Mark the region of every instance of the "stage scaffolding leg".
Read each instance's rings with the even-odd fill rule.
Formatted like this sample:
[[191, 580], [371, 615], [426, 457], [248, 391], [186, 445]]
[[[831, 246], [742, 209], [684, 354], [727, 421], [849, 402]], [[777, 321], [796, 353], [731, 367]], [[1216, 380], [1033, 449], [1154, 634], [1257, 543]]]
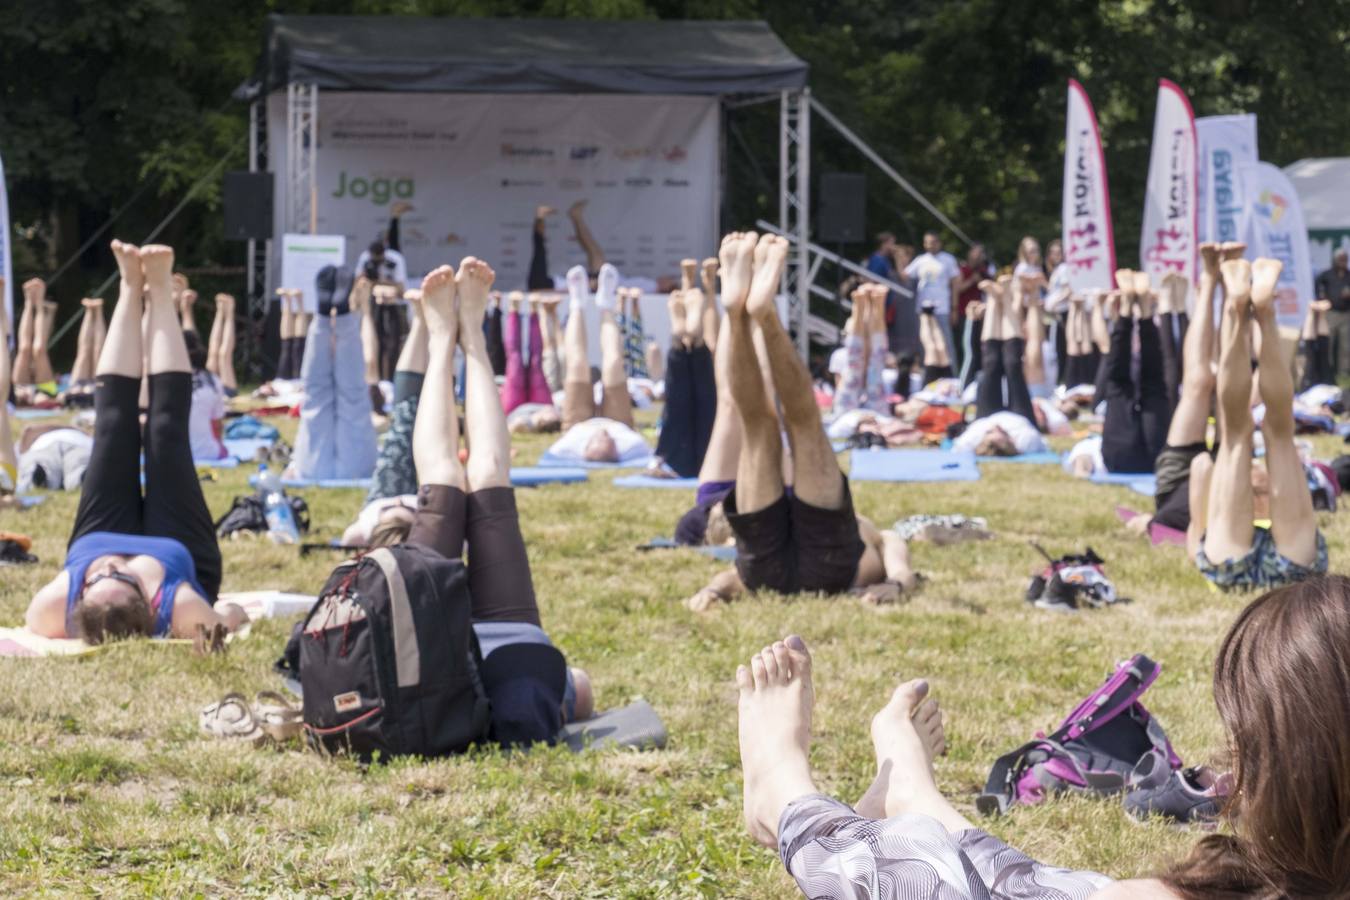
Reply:
[[[249, 239], [246, 247], [247, 281], [245, 302], [242, 307], [247, 321], [242, 331], [245, 338], [241, 343], [245, 356], [240, 367], [252, 379], [261, 380], [272, 372], [274, 364], [266, 359], [264, 340], [264, 324], [267, 320], [269, 297], [271, 240]], [[262, 96], [252, 102], [249, 112], [249, 171], [254, 173], [266, 170], [267, 164], [266, 97]]]
[[809, 351], [809, 332], [808, 328], [811, 273], [809, 250], [810, 236], [810, 143], [811, 107], [809, 87], [799, 91], [783, 91], [780, 103], [780, 162], [779, 227], [792, 241], [784, 277], [783, 290], [787, 294], [789, 306], [789, 324], [799, 353], [805, 360]]

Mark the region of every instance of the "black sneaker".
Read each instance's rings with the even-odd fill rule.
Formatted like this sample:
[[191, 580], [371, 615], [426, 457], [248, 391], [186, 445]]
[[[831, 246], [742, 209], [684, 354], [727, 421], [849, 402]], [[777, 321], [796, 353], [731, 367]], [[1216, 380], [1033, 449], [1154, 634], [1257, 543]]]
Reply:
[[1217, 826], [1221, 805], [1231, 789], [1231, 776], [1218, 775], [1209, 768], [1201, 767], [1173, 770], [1163, 754], [1152, 751], [1142, 759], [1131, 776], [1131, 789], [1124, 798], [1124, 806], [1128, 815], [1141, 822], [1151, 816], [1162, 816], [1175, 824], [1212, 828]]

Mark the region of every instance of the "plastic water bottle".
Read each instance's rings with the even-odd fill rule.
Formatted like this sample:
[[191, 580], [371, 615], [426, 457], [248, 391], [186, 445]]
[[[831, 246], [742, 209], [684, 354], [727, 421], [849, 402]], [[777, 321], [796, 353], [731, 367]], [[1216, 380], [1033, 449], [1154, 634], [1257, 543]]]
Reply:
[[279, 476], [271, 472], [266, 464], [261, 464], [258, 471], [258, 486], [263, 495], [264, 509], [270, 537], [274, 543], [289, 545], [299, 543], [299, 533], [290, 502], [286, 495]]

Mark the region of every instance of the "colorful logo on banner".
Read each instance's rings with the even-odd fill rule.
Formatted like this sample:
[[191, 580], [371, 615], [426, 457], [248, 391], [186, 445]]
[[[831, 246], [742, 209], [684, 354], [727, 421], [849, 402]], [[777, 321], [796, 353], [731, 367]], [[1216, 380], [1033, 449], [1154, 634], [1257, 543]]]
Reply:
[[1160, 284], [1164, 275], [1174, 273], [1183, 275], [1189, 284], [1194, 281], [1197, 249], [1196, 175], [1197, 148], [1194, 118], [1189, 101], [1179, 87], [1166, 79], [1160, 80], [1141, 237], [1141, 266], [1152, 278], [1154, 284]]
[[1090, 101], [1081, 84], [1070, 78], [1066, 117], [1066, 140], [1062, 206], [1062, 242], [1070, 285], [1074, 291], [1110, 290], [1115, 263], [1114, 242], [1110, 209], [1109, 192], [1099, 131]]
[[1243, 167], [1239, 174], [1246, 196], [1254, 197], [1243, 225], [1243, 233], [1250, 235], [1247, 258], [1256, 258], [1261, 256], [1278, 259], [1283, 266], [1277, 288], [1276, 309], [1281, 324], [1299, 327], [1308, 303], [1313, 298], [1313, 275], [1307, 231], [1299, 197], [1285, 174], [1277, 166], [1261, 162]]

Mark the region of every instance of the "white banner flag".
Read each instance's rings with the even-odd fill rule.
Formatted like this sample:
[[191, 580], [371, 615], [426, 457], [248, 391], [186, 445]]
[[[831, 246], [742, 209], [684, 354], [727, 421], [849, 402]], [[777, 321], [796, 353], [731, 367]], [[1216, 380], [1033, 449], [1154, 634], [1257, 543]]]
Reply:
[[12, 339], [17, 326], [13, 313], [12, 299], [14, 290], [12, 271], [12, 235], [10, 227], [6, 183], [4, 173], [3, 160], [0, 160], [0, 275], [4, 277], [3, 295], [2, 300], [8, 323], [7, 333]]
[[1314, 287], [1307, 230], [1299, 197], [1286, 175], [1276, 166], [1262, 161], [1239, 169], [1239, 176], [1248, 201], [1241, 233], [1248, 235], [1247, 259], [1263, 256], [1278, 259], [1283, 265], [1277, 291], [1276, 310], [1281, 324], [1300, 328], [1308, 302], [1313, 298]]
[[1093, 290], [1112, 290], [1115, 265], [1114, 241], [1107, 176], [1099, 131], [1090, 99], [1080, 83], [1070, 78], [1068, 92], [1062, 210], [1062, 243], [1071, 287], [1077, 293]]
[[1177, 85], [1167, 79], [1160, 79], [1140, 244], [1141, 266], [1151, 277], [1155, 286], [1160, 285], [1163, 275], [1172, 272], [1182, 274], [1190, 284], [1194, 282], [1197, 256], [1196, 174], [1197, 164], [1197, 146], [1193, 112], [1188, 98]]
[[1257, 120], [1254, 113], [1196, 118], [1195, 123], [1199, 150], [1198, 241], [1233, 242], [1245, 240], [1246, 236], [1239, 231], [1246, 203], [1238, 173], [1243, 166], [1255, 164], [1259, 159], [1257, 148]]

